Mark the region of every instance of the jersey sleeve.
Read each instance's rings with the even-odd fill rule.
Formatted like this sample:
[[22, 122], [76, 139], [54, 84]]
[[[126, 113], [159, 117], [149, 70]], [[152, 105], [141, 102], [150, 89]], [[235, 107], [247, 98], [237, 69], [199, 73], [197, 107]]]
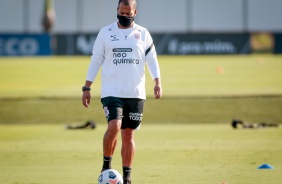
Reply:
[[105, 52], [103, 36], [103, 31], [101, 30], [98, 34], [93, 47], [91, 59], [88, 69], [87, 75], [85, 80], [93, 82], [95, 79], [102, 64], [105, 58], [104, 53]]
[[157, 57], [157, 53], [154, 45], [153, 40], [151, 36], [147, 30], [146, 35], [147, 39], [146, 40], [146, 45], [145, 58], [148, 68], [150, 74], [153, 80], [157, 78], [160, 78], [160, 70], [158, 61]]

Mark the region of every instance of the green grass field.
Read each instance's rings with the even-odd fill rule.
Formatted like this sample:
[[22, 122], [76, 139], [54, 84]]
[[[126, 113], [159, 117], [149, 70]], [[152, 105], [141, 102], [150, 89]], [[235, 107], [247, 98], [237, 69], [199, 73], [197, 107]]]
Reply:
[[[282, 56], [264, 55], [256, 55], [254, 56], [159, 56], [164, 92], [165, 97], [188, 96], [230, 96], [263, 95], [282, 95], [282, 65]], [[84, 83], [89, 62], [89, 57], [64, 57], [34, 58], [25, 57], [23, 58], [0, 58], [0, 98], [13, 97], [80, 97], [81, 93], [81, 87]], [[99, 97], [100, 83], [100, 77], [95, 82], [93, 93]], [[147, 91], [149, 96], [152, 96], [152, 81], [148, 75], [147, 80]]]
[[[169, 125], [161, 126], [157, 124], [143, 125], [136, 135], [137, 150], [132, 175], [134, 183], [159, 183], [204, 184], [209, 183], [220, 184], [224, 181], [229, 184], [237, 184], [241, 183], [256, 184], [260, 183], [267, 184], [280, 183], [281, 179], [282, 155], [281, 129], [234, 130], [224, 124], [218, 125], [182, 125], [178, 124], [173, 126]], [[105, 125], [98, 126], [97, 130], [65, 130], [63, 126], [57, 125], [18, 125], [10, 126], [1, 124], [0, 129], [1, 146], [0, 159], [0, 177], [1, 183], [17, 184], [79, 184], [84, 183], [95, 184], [102, 165], [101, 147]], [[114, 156], [113, 166], [121, 172], [120, 150], [119, 146]], [[265, 163], [270, 164], [276, 168], [272, 170], [257, 170], [258, 166]]]
[[[137, 149], [132, 176], [134, 184], [148, 183], [239, 184], [269, 184], [280, 183], [282, 179], [281, 171], [282, 165], [281, 157], [282, 153], [282, 123], [282, 56], [264, 55], [252, 55], [248, 56], [159, 56], [164, 94], [163, 98], [157, 101], [151, 98], [153, 85], [147, 72], [147, 90], [148, 98], [146, 102], [143, 123], [140, 131], [136, 132], [136, 143]], [[36, 58], [24, 57], [22, 58], [0, 58], [0, 183], [11, 184], [79, 184], [84, 183], [95, 184], [102, 165], [102, 139], [106, 126], [101, 105], [99, 101], [100, 77], [95, 81], [94, 88], [92, 92], [93, 98], [90, 108], [86, 110], [81, 103], [81, 87], [84, 83], [87, 68], [89, 61], [89, 57], [58, 57]], [[268, 122], [281, 124], [279, 128], [253, 129], [232, 129], [230, 124], [234, 117], [250, 123]], [[65, 130], [65, 124], [80, 124], [89, 119], [96, 120], [98, 129], [92, 130]], [[113, 160], [113, 167], [121, 172], [120, 147], [120, 141]], [[272, 165], [276, 169], [264, 170], [258, 170], [258, 166], [265, 163]]]

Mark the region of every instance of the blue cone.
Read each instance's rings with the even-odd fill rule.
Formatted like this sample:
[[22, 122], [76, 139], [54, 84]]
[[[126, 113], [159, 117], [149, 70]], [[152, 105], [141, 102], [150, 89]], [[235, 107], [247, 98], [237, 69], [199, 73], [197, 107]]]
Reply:
[[268, 164], [264, 164], [260, 166], [256, 169], [274, 169], [274, 167]]

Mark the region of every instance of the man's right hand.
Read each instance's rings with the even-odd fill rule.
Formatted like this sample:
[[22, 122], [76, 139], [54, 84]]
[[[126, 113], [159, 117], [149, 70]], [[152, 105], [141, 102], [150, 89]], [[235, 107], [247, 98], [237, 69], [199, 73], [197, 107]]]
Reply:
[[88, 108], [88, 107], [90, 103], [91, 95], [90, 91], [84, 91], [82, 95], [82, 102], [85, 107]]

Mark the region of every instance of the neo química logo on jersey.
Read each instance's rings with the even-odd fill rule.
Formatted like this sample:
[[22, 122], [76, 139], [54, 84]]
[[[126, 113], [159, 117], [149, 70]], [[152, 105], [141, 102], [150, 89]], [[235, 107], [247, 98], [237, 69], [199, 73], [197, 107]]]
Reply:
[[139, 60], [137, 59], [132, 58], [128, 58], [128, 53], [132, 52], [132, 48], [114, 48], [113, 51], [113, 62], [115, 65], [122, 64], [139, 64]]

